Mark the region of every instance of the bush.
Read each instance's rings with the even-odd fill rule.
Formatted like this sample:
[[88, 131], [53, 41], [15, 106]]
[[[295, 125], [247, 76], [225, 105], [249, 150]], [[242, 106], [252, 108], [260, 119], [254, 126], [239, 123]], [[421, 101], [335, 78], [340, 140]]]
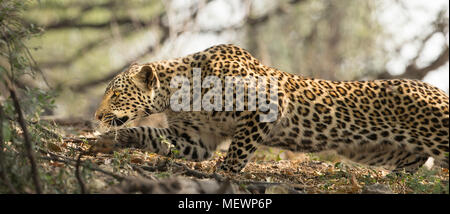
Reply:
[[45, 109], [49, 109], [53, 108], [53, 94], [49, 92], [21, 83], [21, 79], [27, 75], [35, 79], [39, 75], [44, 76], [40, 72], [25, 42], [29, 39], [40, 34], [42, 30], [35, 26], [27, 24], [22, 18], [22, 14], [26, 8], [28, 1], [16, 0], [0, 0], [0, 180], [0, 193], [14, 193], [33, 192], [40, 193], [43, 191], [41, 181], [44, 176], [42, 172], [39, 172], [39, 160], [35, 157], [36, 152], [43, 144], [42, 139], [48, 138], [46, 130], [49, 125], [41, 122], [40, 117]]

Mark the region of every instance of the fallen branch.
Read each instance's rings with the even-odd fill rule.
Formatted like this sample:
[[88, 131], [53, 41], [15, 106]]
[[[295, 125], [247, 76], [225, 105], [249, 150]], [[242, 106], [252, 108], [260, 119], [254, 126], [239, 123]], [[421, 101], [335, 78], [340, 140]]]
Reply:
[[132, 167], [137, 167], [147, 171], [153, 172], [160, 171], [166, 171], [167, 169], [167, 168], [166, 164], [160, 164], [156, 166], [139, 166], [132, 164]]
[[[236, 180], [228, 178], [224, 178], [223, 176], [216, 173], [210, 174], [204, 173], [200, 171], [191, 169], [183, 163], [174, 163], [173, 167], [174, 166], [182, 169], [185, 173], [181, 173], [186, 176], [190, 176], [194, 177], [198, 179], [214, 179], [221, 185], [219, 189], [215, 194], [220, 194], [226, 192], [229, 188], [231, 184], [246, 185], [246, 189], [258, 193], [265, 193], [266, 189], [270, 187], [279, 186], [285, 193], [294, 194], [304, 193], [296, 188], [291, 186], [287, 183], [272, 182], [256, 181], [246, 181]], [[133, 168], [140, 169], [153, 172], [158, 171], [163, 171], [167, 170], [167, 164], [166, 163], [156, 166], [152, 167], [146, 166], [139, 166], [133, 165]], [[134, 191], [138, 189], [137, 185], [133, 183]], [[296, 183], [295, 186], [299, 186]]]
[[274, 190], [276, 191], [271, 193], [281, 194], [279, 193], [292, 194], [303, 194], [302, 190], [298, 190], [295, 188], [286, 183], [275, 183], [252, 181], [246, 181], [244, 182], [236, 182], [240, 185], [246, 185], [246, 189], [254, 193], [263, 194], [265, 194], [268, 188], [274, 187], [277, 188], [278, 186], [278, 190]]
[[103, 193], [114, 194], [128, 194], [133, 193], [156, 194], [221, 194], [226, 193], [230, 194], [236, 193], [237, 188], [233, 188], [233, 187], [230, 183], [226, 183], [222, 184], [214, 180], [204, 180], [192, 179], [180, 177], [174, 177], [155, 181], [150, 181], [145, 179], [139, 178], [133, 178], [123, 182], [110, 188]]
[[197, 170], [190, 169], [189, 167], [182, 163], [176, 163], [178, 166], [183, 168], [184, 171], [185, 169], [185, 174], [188, 176], [193, 176], [199, 178], [213, 178], [220, 182], [224, 181], [225, 179], [220, 175], [216, 173], [211, 174], [207, 174], [199, 171]]
[[[190, 176], [202, 179], [205, 178], [213, 178], [220, 182], [225, 180], [222, 176], [216, 173], [210, 174], [204, 173], [200, 171], [191, 169], [189, 167], [182, 163], [176, 163], [176, 162], [172, 165], [184, 171], [185, 172], [181, 173], [187, 176]], [[144, 170], [152, 172], [161, 171], [167, 171], [168, 167], [167, 166], [167, 162], [162, 162], [156, 166], [139, 166], [132, 164], [132, 167], [140, 168]]]
[[86, 194], [86, 189], [85, 184], [81, 177], [79, 167], [80, 169], [81, 159], [82, 155], [83, 157], [84, 152], [81, 152], [78, 156], [75, 167], [75, 174], [78, 182], [80, 186], [81, 194]]
[[88, 138], [90, 137], [82, 138], [68, 138], [64, 137], [63, 140], [64, 142], [77, 143], [85, 143], [85, 141], [91, 142], [96, 140], [98, 138]]
[[144, 170], [140, 167], [135, 165], [132, 165], [132, 168], [135, 170], [143, 177], [150, 180], [158, 180], [155, 177], [146, 175]]
[[[67, 164], [74, 166], [76, 166], [76, 164], [77, 160], [62, 156], [55, 154], [51, 152], [40, 149], [39, 151], [50, 155], [50, 157], [40, 157], [40, 159], [49, 160], [50, 160]], [[115, 174], [115, 173], [104, 170], [95, 165], [85, 165], [85, 167], [90, 169], [91, 170], [97, 171], [114, 178], [119, 181], [121, 181], [127, 179], [126, 177], [119, 175]]]

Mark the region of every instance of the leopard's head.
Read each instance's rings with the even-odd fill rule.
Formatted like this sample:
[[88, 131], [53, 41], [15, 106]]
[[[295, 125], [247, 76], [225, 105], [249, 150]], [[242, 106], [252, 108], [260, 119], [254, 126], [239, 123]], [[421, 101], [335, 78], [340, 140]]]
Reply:
[[160, 112], [164, 110], [164, 101], [160, 94], [160, 82], [156, 70], [152, 64], [143, 64], [145, 65], [132, 64], [127, 70], [117, 75], [108, 85], [100, 105], [95, 113], [95, 119], [99, 120], [101, 124], [107, 127], [120, 127], [138, 118], [144, 117], [154, 113]]

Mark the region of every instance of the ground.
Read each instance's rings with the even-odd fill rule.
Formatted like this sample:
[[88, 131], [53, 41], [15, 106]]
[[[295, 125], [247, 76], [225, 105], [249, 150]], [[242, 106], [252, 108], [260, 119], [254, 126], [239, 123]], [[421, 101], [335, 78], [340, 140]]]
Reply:
[[[364, 166], [344, 160], [332, 153], [310, 154], [296, 154], [271, 148], [260, 148], [253, 159], [242, 172], [237, 174], [219, 173], [214, 173], [219, 162], [224, 160], [225, 152], [216, 152], [212, 160], [200, 162], [193, 162], [161, 156], [133, 149], [127, 149], [111, 154], [88, 154], [82, 155], [78, 163], [77, 159], [82, 151], [86, 151], [94, 143], [98, 134], [88, 121], [66, 120], [70, 122], [57, 121], [58, 128], [52, 131], [64, 137], [48, 143], [40, 150], [46, 163], [44, 171], [53, 176], [47, 176], [55, 184], [61, 183], [64, 188], [53, 191], [57, 193], [84, 192], [93, 193], [111, 192], [116, 193], [141, 192], [142, 185], [136, 185], [130, 190], [129, 183], [136, 180], [147, 185], [182, 180], [183, 185], [198, 185], [196, 190], [189, 189], [181, 192], [195, 193], [197, 192], [222, 193], [225, 184], [232, 187], [229, 192], [236, 193], [382, 193], [397, 193], [401, 194], [416, 193], [449, 193], [449, 170], [436, 167], [429, 169], [422, 167], [416, 174], [412, 175], [405, 173], [393, 174], [384, 169]], [[201, 181], [213, 185], [212, 189], [202, 189]], [[80, 173], [77, 175], [77, 164]]]

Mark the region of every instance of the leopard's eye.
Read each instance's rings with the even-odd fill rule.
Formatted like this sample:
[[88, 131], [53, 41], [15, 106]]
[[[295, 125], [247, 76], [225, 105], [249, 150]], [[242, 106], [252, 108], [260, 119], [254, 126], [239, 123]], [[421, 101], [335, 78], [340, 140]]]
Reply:
[[115, 91], [112, 96], [113, 97], [118, 97], [121, 93], [119, 91]]

